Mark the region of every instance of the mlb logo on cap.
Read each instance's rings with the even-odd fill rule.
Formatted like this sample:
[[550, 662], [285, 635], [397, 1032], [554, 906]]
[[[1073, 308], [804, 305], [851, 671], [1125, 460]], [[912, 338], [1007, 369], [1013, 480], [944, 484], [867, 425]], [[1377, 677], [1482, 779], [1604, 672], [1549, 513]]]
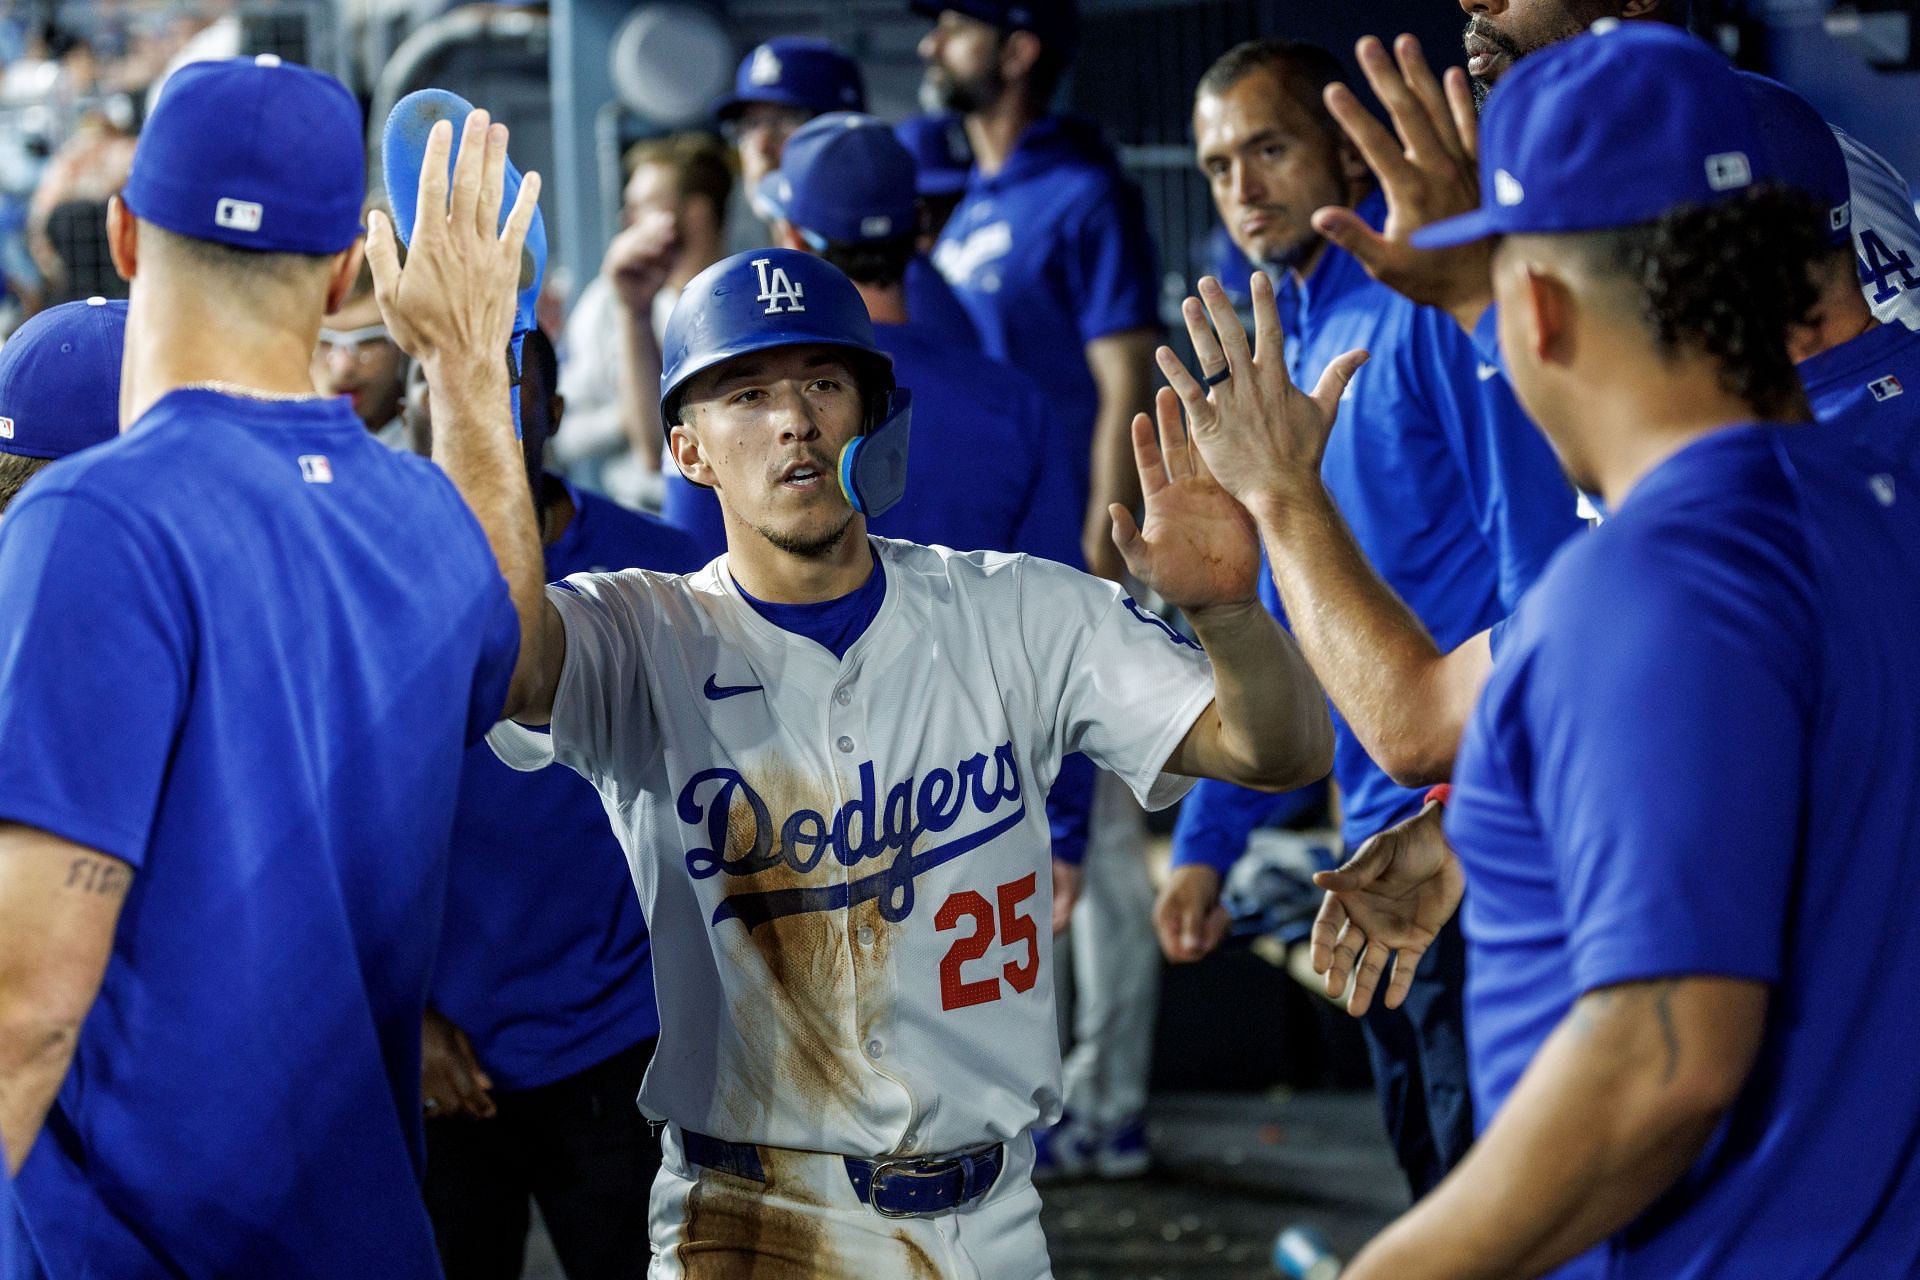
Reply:
[[1728, 152], [1707, 157], [1706, 164], [1708, 185], [1716, 192], [1733, 190], [1749, 186], [1752, 181], [1752, 169], [1748, 158], [1743, 152]]
[[1869, 389], [1876, 401], [1883, 402], [1903, 394], [1903, 387], [1897, 376], [1888, 375], [1869, 383]]
[[14, 423], [12, 418], [0, 416], [0, 439], [11, 440], [14, 436]]
[[258, 203], [223, 197], [216, 206], [215, 221], [219, 227], [248, 232], [254, 232], [260, 229], [263, 218], [263, 207]]

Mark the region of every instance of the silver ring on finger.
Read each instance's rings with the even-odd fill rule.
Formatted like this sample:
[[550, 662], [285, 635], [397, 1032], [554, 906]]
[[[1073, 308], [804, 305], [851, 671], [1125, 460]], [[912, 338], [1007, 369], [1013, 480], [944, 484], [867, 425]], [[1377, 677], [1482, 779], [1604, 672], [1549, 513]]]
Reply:
[[437, 1098], [428, 1097], [423, 1100], [423, 1109], [426, 1114], [435, 1114], [439, 1109], [441, 1104]]
[[1210, 387], [1215, 386], [1226, 381], [1231, 375], [1231, 368], [1228, 366], [1213, 374], [1206, 376], [1203, 380], [1203, 385]]

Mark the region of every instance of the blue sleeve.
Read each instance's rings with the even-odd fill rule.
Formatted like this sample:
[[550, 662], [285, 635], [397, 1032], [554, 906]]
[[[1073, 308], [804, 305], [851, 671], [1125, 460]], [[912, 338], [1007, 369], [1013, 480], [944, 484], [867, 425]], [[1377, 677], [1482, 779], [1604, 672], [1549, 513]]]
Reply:
[[196, 642], [195, 629], [168, 550], [156, 537], [139, 535], [124, 517], [81, 496], [45, 489], [23, 495], [0, 524], [0, 744], [0, 819], [32, 826], [139, 867], [143, 862], [166, 773], [184, 716]]
[[661, 516], [668, 523], [679, 529], [690, 538], [703, 565], [726, 551], [726, 534], [718, 500], [714, 492], [692, 483], [679, 474], [677, 468], [670, 467], [665, 471]]
[[1508, 663], [1523, 663], [1526, 759], [1517, 763], [1553, 853], [1578, 989], [1665, 976], [1711, 974], [1769, 982], [1779, 977], [1803, 814], [1804, 747], [1812, 732], [1807, 673], [1818, 669], [1813, 598], [1800, 569], [1738, 543], [1739, 530], [1668, 528], [1642, 538], [1625, 571], [1576, 583], [1541, 603], [1563, 620], [1527, 651], [1509, 653]]
[[1466, 482], [1476, 524], [1497, 562], [1501, 604], [1510, 613], [1561, 544], [1582, 528], [1575, 495], [1547, 441], [1519, 405], [1507, 380], [1477, 356], [1472, 343], [1451, 319], [1431, 309], [1424, 309], [1415, 322], [1422, 332], [1415, 357], [1440, 422]]
[[1142, 195], [1132, 183], [1117, 178], [1101, 199], [1094, 200], [1076, 226], [1068, 229], [1063, 254], [1066, 281], [1082, 344], [1126, 330], [1159, 327], [1157, 257], [1147, 225]]
[[1493, 662], [1499, 662], [1511, 631], [1513, 618], [1511, 613], [1494, 624], [1488, 631], [1490, 656]]
[[1096, 766], [1083, 754], [1075, 753], [1063, 758], [1060, 771], [1047, 798], [1046, 806], [1049, 820], [1053, 858], [1075, 866], [1082, 865], [1086, 851], [1097, 772]]
[[1202, 779], [1186, 797], [1178, 814], [1172, 840], [1171, 865], [1176, 868], [1188, 865], [1203, 865], [1213, 867], [1224, 878], [1246, 848], [1250, 833], [1265, 822], [1293, 793], [1275, 795], [1212, 779]]

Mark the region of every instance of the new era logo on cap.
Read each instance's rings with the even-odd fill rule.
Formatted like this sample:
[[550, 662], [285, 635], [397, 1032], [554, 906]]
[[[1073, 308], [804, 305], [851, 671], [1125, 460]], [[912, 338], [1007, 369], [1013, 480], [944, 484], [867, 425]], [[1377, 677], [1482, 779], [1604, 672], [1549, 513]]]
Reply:
[[1869, 389], [1876, 401], [1883, 402], [1902, 395], [1904, 389], [1897, 376], [1887, 375], [1869, 383]]
[[1746, 187], [1752, 183], [1752, 168], [1746, 153], [1735, 151], [1709, 155], [1705, 162], [1708, 185], [1713, 191], [1722, 192]]
[[1830, 223], [1830, 230], [1837, 232], [1847, 229], [1850, 224], [1850, 200], [1831, 208], [1829, 213]]
[[218, 201], [215, 213], [215, 221], [218, 226], [238, 231], [255, 232], [261, 228], [263, 217], [263, 208], [259, 203], [231, 198], [223, 198]]
[[1517, 178], [1505, 169], [1498, 169], [1495, 174], [1495, 197], [1498, 204], [1505, 207], [1518, 206], [1524, 199], [1524, 188]]

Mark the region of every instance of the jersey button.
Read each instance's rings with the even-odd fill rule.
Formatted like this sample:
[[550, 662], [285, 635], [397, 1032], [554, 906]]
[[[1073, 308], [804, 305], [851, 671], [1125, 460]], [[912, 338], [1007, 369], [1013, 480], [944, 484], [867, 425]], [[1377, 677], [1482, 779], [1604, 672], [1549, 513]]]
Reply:
[[846, 688], [840, 688], [835, 695], [835, 700], [839, 705], [844, 706], [848, 705], [851, 701], [852, 695], [850, 690]]
[[853, 751], [855, 745], [853, 740], [850, 736], [842, 735], [837, 741], [836, 745], [839, 751], [843, 753], [849, 753]]
[[874, 932], [871, 926], [862, 925], [857, 932], [858, 942], [863, 946], [871, 946], [874, 941]]
[[868, 1058], [878, 1060], [884, 1052], [884, 1044], [880, 1039], [876, 1038], [868, 1041], [864, 1047]]

